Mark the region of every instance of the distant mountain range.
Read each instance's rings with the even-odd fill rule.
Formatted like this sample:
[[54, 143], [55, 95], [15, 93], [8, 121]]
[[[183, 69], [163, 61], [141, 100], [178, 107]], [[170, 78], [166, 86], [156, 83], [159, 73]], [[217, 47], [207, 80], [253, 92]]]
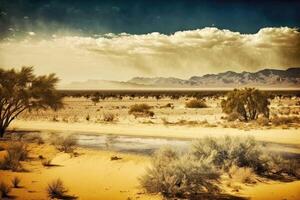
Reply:
[[116, 81], [94, 80], [90, 80], [83, 82], [73, 82], [60, 88], [65, 89], [122, 89], [145, 88], [224, 88], [247, 87], [272, 88], [300, 88], [300, 68], [290, 68], [286, 70], [266, 69], [251, 73], [252, 72], [243, 72], [239, 73], [231, 71], [215, 74], [208, 74], [201, 76], [193, 76], [186, 80], [172, 77], [155, 77], [151, 78], [143, 77], [134, 77], [128, 81], [122, 82]]

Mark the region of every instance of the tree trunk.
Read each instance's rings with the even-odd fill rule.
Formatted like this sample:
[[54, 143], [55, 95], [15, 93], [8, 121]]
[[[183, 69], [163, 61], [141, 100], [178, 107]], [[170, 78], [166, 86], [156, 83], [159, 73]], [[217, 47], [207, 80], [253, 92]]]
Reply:
[[0, 127], [0, 138], [3, 138], [5, 132], [5, 128], [4, 127]]

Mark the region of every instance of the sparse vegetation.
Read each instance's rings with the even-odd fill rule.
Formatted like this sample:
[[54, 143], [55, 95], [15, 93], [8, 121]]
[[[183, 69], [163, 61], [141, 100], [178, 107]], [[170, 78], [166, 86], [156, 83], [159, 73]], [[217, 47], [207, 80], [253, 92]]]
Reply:
[[95, 105], [100, 102], [100, 94], [101, 93], [98, 92], [94, 93], [92, 97], [91, 98], [91, 99], [94, 104]]
[[3, 182], [1, 182], [0, 185], [0, 194], [1, 196], [0, 197], [5, 197], [3, 198], [8, 197], [9, 197], [9, 192], [10, 194], [11, 188], [8, 186], [10, 185], [8, 185]]
[[49, 159], [45, 158], [41, 160], [42, 165], [46, 167], [48, 167], [52, 166], [52, 162], [51, 164], [52, 160], [53, 159]]
[[238, 114], [238, 118], [242, 121], [246, 121], [253, 120], [257, 119], [259, 114], [263, 114], [264, 117], [269, 118], [269, 107], [268, 107], [270, 103], [268, 99], [268, 96], [263, 92], [257, 89], [251, 88], [247, 88], [243, 89], [235, 89], [227, 94], [227, 99], [222, 101], [221, 104], [223, 112], [229, 115], [233, 113], [234, 113]]
[[58, 138], [56, 142], [54, 144], [58, 150], [66, 153], [73, 153], [76, 148], [77, 144], [77, 138], [75, 136], [71, 135], [70, 135], [66, 137], [58, 136]]
[[4, 170], [20, 171], [22, 170], [22, 166], [20, 162], [26, 160], [28, 157], [28, 151], [27, 147], [24, 143], [20, 142], [16, 142], [10, 144], [7, 149], [7, 154], [1, 162], [0, 164], [0, 168]]
[[252, 178], [253, 173], [262, 176], [272, 178], [270, 177], [279, 176], [283, 177], [287, 175], [293, 177], [298, 177], [297, 171], [298, 165], [282, 158], [278, 155], [274, 156], [263, 151], [261, 146], [252, 138], [236, 138], [226, 137], [221, 139], [211, 138], [200, 139], [194, 142], [190, 150], [186, 152], [180, 153], [170, 148], [163, 148], [156, 152], [153, 157], [152, 165], [144, 176], [140, 180], [141, 185], [150, 193], [161, 193], [167, 197], [178, 197], [189, 198], [189, 195], [201, 193], [216, 193], [220, 192], [217, 182], [220, 178], [220, 174], [225, 172], [232, 178], [238, 179], [238, 181], [245, 183], [252, 183], [256, 182]]
[[49, 197], [53, 199], [54, 198], [60, 199], [64, 199], [66, 195], [66, 194], [68, 191], [63, 184], [63, 182], [59, 179], [57, 179], [48, 184], [47, 191]]
[[188, 108], [206, 108], [208, 107], [205, 102], [204, 100], [196, 99], [193, 99], [189, 100], [189, 101], [185, 103], [185, 106]]
[[154, 112], [150, 111], [151, 108], [152, 107], [147, 104], [143, 104], [145, 103], [141, 104], [135, 104], [131, 106], [128, 112], [129, 114], [133, 114], [136, 117], [150, 117], [154, 116]]
[[267, 159], [267, 155], [263, 152], [260, 146], [253, 138], [236, 138], [226, 137], [222, 139], [210, 138], [209, 137], [201, 140], [197, 140], [193, 145], [191, 150], [193, 155], [199, 159], [204, 158], [210, 158], [213, 164], [221, 169], [223, 169], [226, 171], [233, 165], [240, 167], [247, 167], [253, 169], [253, 171], [259, 174], [263, 174], [268, 171]]
[[170, 148], [165, 147], [157, 151], [154, 155], [151, 168], [148, 168], [147, 173], [141, 177], [140, 182], [143, 187], [150, 193], [161, 193], [167, 197], [182, 197], [186, 198], [191, 195], [197, 194], [203, 192], [207, 192], [214, 193], [220, 190], [217, 184], [217, 180], [219, 179], [220, 175], [214, 166], [212, 166], [209, 159], [203, 159], [197, 160], [190, 154], [181, 155], [177, 152]]
[[110, 112], [104, 112], [102, 116], [103, 121], [106, 122], [114, 122], [116, 119], [116, 115], [114, 113]]
[[296, 116], [280, 116], [274, 115], [276, 116], [272, 117], [271, 121], [273, 125], [278, 126], [282, 125], [286, 125], [299, 124], [300, 122], [300, 117]]
[[255, 183], [255, 181], [253, 177], [253, 173], [254, 174], [252, 169], [247, 167], [238, 167], [235, 165], [234, 165], [230, 167], [228, 173], [230, 178], [235, 180], [236, 181], [243, 183]]
[[21, 179], [19, 177], [15, 176], [11, 181], [12, 184], [14, 188], [19, 188], [20, 186]]

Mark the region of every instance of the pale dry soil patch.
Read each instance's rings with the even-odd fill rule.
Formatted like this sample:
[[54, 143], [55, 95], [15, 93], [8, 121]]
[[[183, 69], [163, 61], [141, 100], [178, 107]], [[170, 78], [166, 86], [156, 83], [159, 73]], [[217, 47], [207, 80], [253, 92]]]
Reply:
[[[15, 172], [0, 170], [0, 174], [1, 180], [11, 185], [10, 180], [17, 175], [21, 180], [21, 188], [12, 189], [11, 195], [16, 199], [48, 199], [46, 191], [47, 184], [59, 177], [69, 191], [68, 194], [76, 196], [80, 199], [114, 199], [118, 200], [125, 199], [161, 199], [160, 195], [147, 195], [139, 186], [138, 177], [145, 173], [145, 169], [149, 164], [149, 158], [141, 155], [137, 155], [103, 151], [97, 151], [80, 148], [76, 150], [80, 155], [76, 157], [72, 157], [68, 154], [58, 152], [53, 146], [47, 145], [30, 145], [30, 149], [32, 160], [21, 163], [28, 172]], [[55, 166], [48, 167], [44, 167], [38, 157], [38, 155], [42, 155], [47, 158], [52, 158], [51, 164]], [[111, 161], [111, 156], [117, 156], [123, 159]]]

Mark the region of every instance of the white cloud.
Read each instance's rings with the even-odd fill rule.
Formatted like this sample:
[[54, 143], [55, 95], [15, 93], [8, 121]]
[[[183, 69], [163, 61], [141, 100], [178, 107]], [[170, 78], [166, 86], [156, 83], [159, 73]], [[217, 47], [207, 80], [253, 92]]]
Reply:
[[108, 79], [118, 79], [125, 80], [137, 75], [142, 76], [172, 76], [185, 78], [194, 75], [198, 75], [206, 73], [214, 73], [228, 70], [241, 71], [254, 71], [264, 67], [283, 68], [294, 66], [300, 66], [300, 33], [297, 29], [285, 27], [279, 28], [264, 28], [260, 30], [255, 34], [243, 34], [226, 30], [222, 30], [215, 28], [208, 28], [185, 31], [178, 31], [171, 35], [166, 35], [155, 32], [141, 35], [136, 35], [124, 33], [118, 35], [111, 33], [96, 37], [57, 36], [49, 40], [38, 40], [8, 41], [0, 43], [0, 58], [2, 58], [2, 66], [8, 66], [35, 65], [40, 72], [48, 72], [52, 71], [58, 73], [62, 79], [71, 80], [83, 80], [91, 78]]

